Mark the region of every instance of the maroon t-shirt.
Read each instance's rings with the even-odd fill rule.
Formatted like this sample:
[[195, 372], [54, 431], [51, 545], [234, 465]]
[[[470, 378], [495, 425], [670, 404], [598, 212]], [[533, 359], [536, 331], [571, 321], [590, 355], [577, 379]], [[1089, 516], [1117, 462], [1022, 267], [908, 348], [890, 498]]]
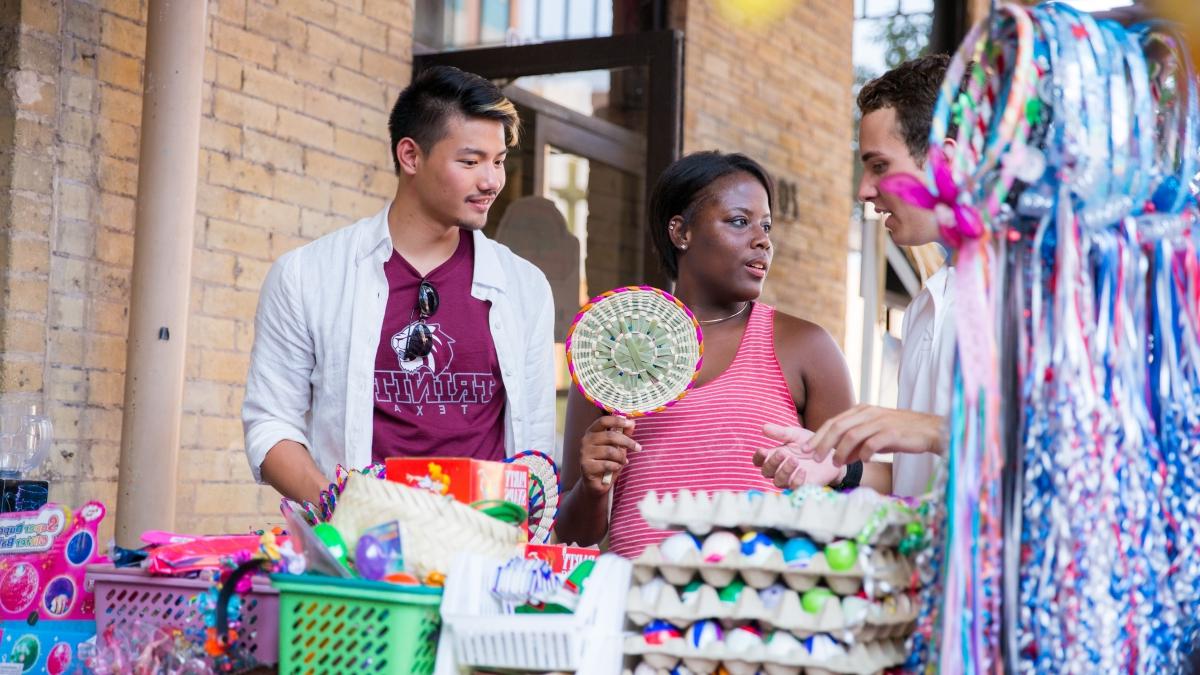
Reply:
[[376, 359], [373, 459], [378, 462], [390, 456], [439, 456], [499, 460], [505, 458], [504, 427], [505, 394], [498, 359], [488, 324], [490, 303], [471, 296], [474, 246], [470, 233], [462, 231], [457, 249], [448, 260], [424, 277], [436, 290], [441, 304], [426, 323], [432, 331], [434, 348], [428, 357], [403, 362], [408, 331], [418, 321], [417, 294], [422, 276], [396, 251], [384, 265], [389, 292]]

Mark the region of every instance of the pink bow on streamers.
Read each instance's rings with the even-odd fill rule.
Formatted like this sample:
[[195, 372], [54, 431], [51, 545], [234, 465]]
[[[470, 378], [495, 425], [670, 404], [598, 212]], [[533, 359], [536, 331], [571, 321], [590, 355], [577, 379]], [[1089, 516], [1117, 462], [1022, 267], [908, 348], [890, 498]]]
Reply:
[[953, 179], [945, 153], [939, 148], [929, 153], [937, 194], [933, 194], [924, 182], [908, 174], [895, 174], [884, 177], [880, 182], [880, 190], [895, 194], [910, 204], [925, 209], [932, 209], [945, 242], [953, 248], [960, 248], [965, 240], [977, 239], [982, 236], [984, 229], [979, 213], [974, 207], [959, 202], [960, 189]]

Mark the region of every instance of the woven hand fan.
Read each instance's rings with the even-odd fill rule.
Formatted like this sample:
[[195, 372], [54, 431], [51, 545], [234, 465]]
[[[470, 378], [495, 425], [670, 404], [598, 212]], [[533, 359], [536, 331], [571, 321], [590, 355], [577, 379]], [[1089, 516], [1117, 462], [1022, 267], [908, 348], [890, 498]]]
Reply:
[[558, 509], [560, 481], [558, 468], [552, 458], [541, 452], [531, 450], [519, 453], [504, 461], [528, 466], [530, 478], [528, 520], [530, 543], [546, 543], [553, 531]]
[[[566, 336], [566, 355], [572, 379], [586, 399], [612, 414], [628, 417], [638, 417], [662, 411], [686, 395], [697, 377], [702, 363], [703, 343], [699, 323], [683, 303], [664, 291], [648, 286], [629, 286], [606, 292], [588, 302], [577, 315]], [[604, 476], [605, 485], [611, 482], [611, 474]]]

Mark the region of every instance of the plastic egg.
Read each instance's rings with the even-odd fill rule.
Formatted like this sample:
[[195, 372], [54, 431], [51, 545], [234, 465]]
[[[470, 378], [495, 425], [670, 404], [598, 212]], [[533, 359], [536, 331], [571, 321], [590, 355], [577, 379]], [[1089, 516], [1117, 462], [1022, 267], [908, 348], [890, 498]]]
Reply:
[[807, 612], [814, 614], [818, 614], [822, 609], [828, 600], [836, 597], [830, 589], [818, 586], [810, 589], [804, 592], [801, 598], [801, 602], [803, 609]]
[[763, 632], [754, 622], [733, 628], [726, 636], [725, 641], [726, 646], [735, 651], [742, 652], [763, 644]]
[[723, 562], [731, 559], [734, 553], [740, 550], [741, 543], [737, 536], [729, 532], [723, 531], [717, 531], [709, 535], [705, 540], [701, 550], [701, 557], [705, 563], [714, 564]]
[[774, 610], [779, 606], [784, 596], [790, 590], [783, 584], [778, 582], [758, 591], [759, 599], [767, 610]]
[[684, 561], [690, 552], [697, 552], [700, 548], [699, 542], [694, 536], [687, 532], [678, 532], [665, 539], [660, 545], [660, 551], [663, 557], [666, 561], [676, 563]]
[[808, 566], [812, 557], [817, 553], [819, 549], [812, 541], [805, 537], [796, 537], [787, 541], [782, 548], [782, 553], [784, 560], [788, 567], [795, 568], [802, 568]]
[[767, 656], [775, 658], [785, 658], [793, 654], [802, 649], [802, 646], [799, 640], [789, 632], [782, 630], [776, 630], [769, 635], [765, 641]]
[[661, 619], [654, 619], [643, 630], [643, 638], [647, 644], [658, 645], [662, 645], [674, 639], [680, 639], [682, 635], [679, 628]]
[[776, 543], [770, 536], [762, 532], [750, 531], [742, 535], [740, 551], [745, 560], [756, 565], [762, 565], [766, 563], [772, 551], [779, 549]]
[[693, 580], [683, 587], [680, 597], [681, 601], [685, 604], [689, 604], [696, 599], [698, 593], [703, 586], [702, 582], [698, 580]]
[[815, 634], [805, 639], [804, 644], [805, 649], [816, 659], [821, 660], [827, 660], [836, 657], [845, 653], [843, 647], [830, 636], [822, 633], [820, 634]]
[[722, 602], [732, 604], [736, 603], [739, 596], [745, 587], [745, 583], [739, 578], [734, 578], [730, 583], [719, 591], [718, 596]]
[[724, 632], [720, 625], [717, 621], [710, 619], [704, 619], [694, 623], [688, 628], [685, 638], [688, 644], [697, 649], [703, 649], [709, 645], [717, 643], [722, 641], [724, 637]]
[[841, 540], [828, 544], [825, 548], [825, 555], [827, 563], [832, 570], [839, 571], [846, 571], [852, 568], [857, 560], [858, 553], [857, 544], [852, 540]]

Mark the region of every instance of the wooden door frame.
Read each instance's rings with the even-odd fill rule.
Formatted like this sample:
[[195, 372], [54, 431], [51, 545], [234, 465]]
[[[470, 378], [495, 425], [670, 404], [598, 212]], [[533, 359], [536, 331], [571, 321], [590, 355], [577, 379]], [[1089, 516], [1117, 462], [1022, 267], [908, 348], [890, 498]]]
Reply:
[[[644, 195], [648, 200], [655, 182], [664, 170], [681, 155], [683, 138], [683, 33], [675, 30], [660, 30], [584, 39], [556, 41], [536, 44], [437, 52], [413, 55], [413, 76], [434, 65], [451, 65], [492, 80], [513, 80], [520, 77], [633, 67], [645, 67], [647, 71], [647, 123], [644, 177]], [[665, 287], [667, 282], [661, 271], [647, 230], [644, 239], [644, 282]]]

